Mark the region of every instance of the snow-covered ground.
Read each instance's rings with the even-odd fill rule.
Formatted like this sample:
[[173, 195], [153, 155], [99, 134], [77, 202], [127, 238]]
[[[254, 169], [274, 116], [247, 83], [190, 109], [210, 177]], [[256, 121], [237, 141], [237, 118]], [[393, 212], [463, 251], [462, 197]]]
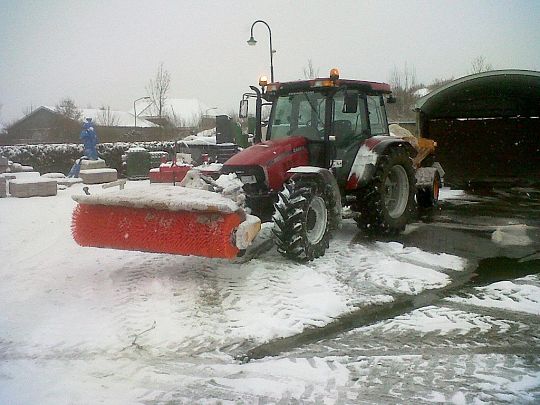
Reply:
[[[529, 331], [531, 318], [538, 327], [540, 282], [536, 274], [516, 281], [506, 281], [470, 290], [467, 295], [451, 296], [441, 306], [428, 305], [376, 323], [351, 330], [327, 343], [291, 348], [291, 352], [246, 363], [241, 360], [250, 349], [315, 328], [339, 323], [340, 319], [365, 309], [386, 308], [406, 298], [422, 300], [431, 291], [441, 291], [466, 278], [472, 269], [467, 259], [444, 253], [430, 253], [394, 242], [353, 241], [357, 233], [354, 223], [346, 221], [324, 257], [306, 264], [290, 263], [269, 247], [253, 259], [232, 261], [80, 247], [71, 239], [70, 218], [75, 204], [70, 195], [82, 193], [82, 185], [76, 184], [51, 198], [0, 198], [0, 404], [75, 404], [256, 403], [299, 403], [446, 402], [463, 403], [487, 401], [532, 402], [540, 399], [540, 368], [537, 349], [528, 357], [487, 352], [468, 353], [468, 345], [458, 354], [446, 349], [453, 337], [525, 331], [529, 343], [538, 345], [538, 332]], [[523, 319], [509, 321], [501, 318], [499, 312], [488, 314], [470, 312], [471, 307], [523, 314]], [[436, 346], [421, 351], [422, 340], [435, 335], [444, 352], [436, 357]], [[265, 225], [259, 243], [264, 249], [271, 230]], [[443, 190], [442, 198], [462, 198], [464, 193]], [[147, 182], [128, 182], [127, 188], [149, 187]], [[496, 398], [479, 395], [488, 389], [497, 393]], [[104, 192], [100, 186], [89, 186], [92, 194]], [[451, 367], [451, 375], [440, 370]], [[393, 348], [387, 337], [394, 337]]]

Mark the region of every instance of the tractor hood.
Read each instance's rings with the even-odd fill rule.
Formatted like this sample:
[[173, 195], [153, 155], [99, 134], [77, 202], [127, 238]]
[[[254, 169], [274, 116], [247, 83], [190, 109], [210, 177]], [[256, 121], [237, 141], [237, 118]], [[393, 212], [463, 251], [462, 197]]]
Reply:
[[307, 147], [307, 140], [303, 137], [296, 136], [274, 140], [269, 140], [252, 146], [238, 153], [225, 162], [224, 166], [252, 166], [256, 165], [264, 167], [267, 167], [300, 149]]
[[242, 175], [253, 175], [259, 185], [264, 185], [271, 191], [276, 191], [281, 190], [286, 179], [291, 175], [286, 172], [291, 168], [300, 166], [309, 165], [308, 141], [303, 137], [296, 136], [267, 141], [252, 146], [238, 153], [226, 161], [222, 169], [222, 173], [237, 173], [242, 179]]

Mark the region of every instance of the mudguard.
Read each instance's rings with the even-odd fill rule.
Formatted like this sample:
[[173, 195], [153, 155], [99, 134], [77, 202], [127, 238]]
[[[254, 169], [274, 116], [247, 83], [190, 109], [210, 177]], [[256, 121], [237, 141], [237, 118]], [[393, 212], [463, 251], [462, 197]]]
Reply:
[[346, 190], [350, 191], [366, 185], [371, 181], [380, 157], [385, 153], [388, 148], [393, 147], [402, 147], [407, 148], [411, 157], [415, 155], [416, 151], [411, 143], [401, 138], [397, 138], [392, 136], [377, 136], [367, 139], [361, 146], [357, 153], [349, 174], [346, 185]]

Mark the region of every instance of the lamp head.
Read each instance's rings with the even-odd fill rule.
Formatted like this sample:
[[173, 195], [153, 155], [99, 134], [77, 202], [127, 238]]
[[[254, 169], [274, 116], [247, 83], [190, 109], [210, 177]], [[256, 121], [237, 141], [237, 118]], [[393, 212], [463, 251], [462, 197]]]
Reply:
[[249, 40], [246, 42], [251, 46], [255, 46], [257, 42], [252, 35]]
[[268, 82], [268, 80], [267, 76], [263, 75], [259, 77], [259, 86], [263, 87], [267, 86]]

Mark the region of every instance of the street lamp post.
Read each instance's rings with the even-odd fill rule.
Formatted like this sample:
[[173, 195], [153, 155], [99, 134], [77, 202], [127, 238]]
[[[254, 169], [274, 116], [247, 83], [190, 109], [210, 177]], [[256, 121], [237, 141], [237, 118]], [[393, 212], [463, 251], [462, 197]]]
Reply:
[[141, 97], [135, 100], [134, 100], [133, 104], [134, 112], [134, 126], [136, 129], [137, 125], [137, 119], [136, 106], [136, 102], [140, 100], [146, 99], [150, 99], [149, 95], [144, 97]]
[[208, 111], [212, 110], [216, 110], [218, 108], [216, 107], [212, 107], [207, 109], [206, 110], [204, 115], [206, 116], [208, 115]]
[[271, 82], [274, 82], [273, 61], [273, 55], [274, 51], [272, 47], [272, 38], [270, 26], [264, 21], [262, 20], [257, 20], [252, 24], [251, 29], [251, 34], [250, 39], [246, 42], [251, 46], [252, 46], [256, 45], [257, 41], [254, 39], [253, 34], [253, 29], [256, 23], [263, 23], [268, 28], [269, 34], [270, 56], [270, 66]]

